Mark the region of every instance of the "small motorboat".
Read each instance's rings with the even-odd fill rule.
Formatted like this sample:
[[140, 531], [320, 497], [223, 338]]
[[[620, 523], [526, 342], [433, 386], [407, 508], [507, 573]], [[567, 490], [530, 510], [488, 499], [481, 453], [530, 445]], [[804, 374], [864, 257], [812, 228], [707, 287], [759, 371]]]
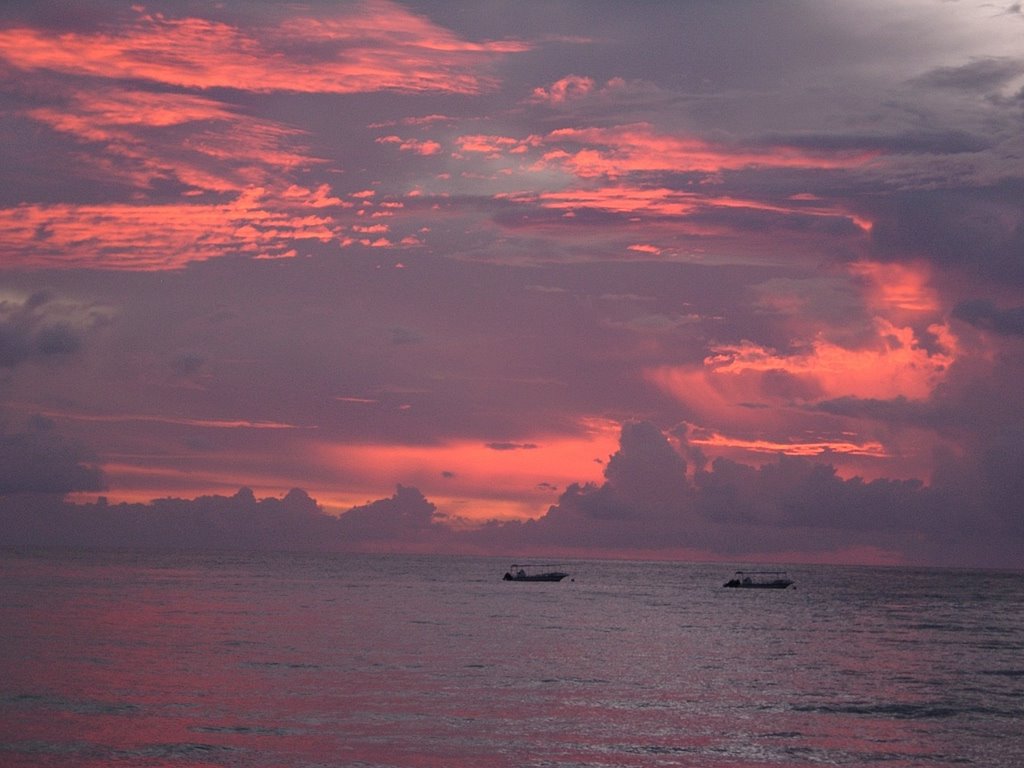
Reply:
[[557, 571], [543, 571], [535, 572], [527, 571], [527, 568], [546, 567], [551, 566], [536, 566], [513, 564], [503, 577], [503, 581], [544, 582], [557, 582], [567, 577], [568, 573]]
[[732, 588], [775, 589], [785, 589], [792, 585], [793, 581], [788, 578], [785, 571], [736, 571], [734, 577], [725, 583], [723, 587]]

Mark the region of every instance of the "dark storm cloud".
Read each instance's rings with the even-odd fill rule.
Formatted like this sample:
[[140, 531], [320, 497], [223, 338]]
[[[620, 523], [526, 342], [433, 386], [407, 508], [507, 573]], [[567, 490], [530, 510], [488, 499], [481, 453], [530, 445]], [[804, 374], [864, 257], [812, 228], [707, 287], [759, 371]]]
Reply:
[[985, 299], [974, 299], [961, 302], [953, 309], [953, 316], [980, 328], [994, 331], [999, 334], [1013, 336], [1024, 336], [1024, 307], [1013, 307], [1005, 309], [997, 308], [991, 300]]
[[966, 91], [974, 93], [991, 91], [1010, 83], [1024, 72], [1024, 60], [1005, 58], [983, 58], [958, 66], [939, 67], [920, 76], [915, 82], [920, 85], [931, 87]]
[[981, 152], [991, 146], [992, 140], [986, 136], [960, 129], [934, 130], [909, 129], [901, 132], [883, 133], [845, 133], [841, 132], [778, 134], [765, 136], [763, 140], [767, 146], [789, 146], [822, 151], [875, 151], [890, 154], [953, 154]]
[[338, 518], [338, 527], [344, 541], [349, 544], [371, 543], [376, 542], [389, 545], [410, 544], [428, 546], [439, 536], [443, 535], [448, 531], [436, 520], [436, 508], [416, 489], [399, 485], [393, 496], [350, 509]]
[[1024, 198], [1024, 173], [996, 187], [954, 190], [948, 189], [896, 193], [877, 204], [872, 240], [877, 255], [891, 259], [924, 259], [953, 272], [997, 282], [1024, 283], [1024, 214], [1018, 201]]
[[332, 548], [338, 540], [337, 519], [323, 514], [315, 502], [303, 491], [294, 489], [281, 498], [256, 499], [251, 489], [243, 488], [232, 496], [204, 496], [189, 500], [169, 498], [155, 500], [147, 504], [108, 504], [104, 498], [93, 504], [70, 504], [36, 495], [0, 500], [0, 519], [3, 523], [0, 541], [8, 545], [112, 546], [199, 549], [284, 549], [319, 550]]
[[23, 328], [9, 324], [8, 323], [6, 327], [0, 326], [0, 367], [12, 367], [25, 361], [30, 357], [33, 347], [32, 341]]
[[31, 24], [46, 28], [70, 31], [81, 31], [97, 29], [119, 15], [124, 18], [131, 14], [130, 8], [115, 0], [39, 0], [31, 3], [8, 3], [0, 4], [0, 21], [7, 23]]
[[103, 490], [104, 482], [101, 470], [92, 463], [93, 458], [81, 447], [70, 442], [57, 433], [52, 422], [45, 418], [37, 417], [30, 421], [27, 430], [12, 432], [0, 432], [0, 496], [13, 494], [34, 493], [63, 495], [71, 492]]
[[69, 326], [61, 324], [41, 328], [36, 337], [36, 346], [40, 353], [47, 356], [56, 355], [68, 355], [78, 351], [81, 346], [81, 338]]
[[846, 397], [818, 401], [810, 408], [820, 412], [843, 418], [890, 426], [918, 427], [928, 429], [945, 430], [957, 420], [955, 415], [957, 408], [946, 403], [930, 401], [926, 402], [913, 400], [901, 396], [889, 399]]
[[1024, 509], [1019, 502], [1024, 476], [1024, 392], [1019, 383], [1024, 379], [1024, 359], [1020, 354], [1020, 336], [1016, 334], [1004, 337], [1008, 346], [985, 371], [985, 376], [976, 376], [973, 371], [956, 368], [936, 399], [942, 408], [943, 429], [957, 438], [956, 443], [960, 450], [944, 452], [937, 464], [933, 482], [957, 498], [966, 511], [983, 523], [1005, 525], [1011, 531], [1024, 531]]
[[177, 374], [183, 376], [189, 376], [198, 373], [206, 362], [203, 356], [198, 354], [189, 352], [177, 356], [172, 359], [170, 364], [173, 371]]
[[[608, 465], [604, 484], [570, 487], [544, 517], [532, 522], [489, 527], [478, 535], [494, 544], [505, 536], [524, 545], [604, 550], [616, 549], [713, 551], [739, 557], [769, 558], [798, 552], [826, 554], [847, 547], [862, 547], [902, 554], [914, 562], [955, 562], [970, 549], [972, 559], [981, 550], [999, 551], [1002, 566], [1020, 566], [1018, 548], [1024, 544], [1024, 528], [1018, 515], [1002, 523], [959, 506], [960, 498], [945, 488], [930, 488], [917, 480], [842, 478], [823, 460], [784, 456], [757, 467], [721, 458], [686, 480], [685, 463], [652, 424], [624, 426], [621, 446]], [[1018, 449], [1002, 461], [1019, 470]], [[974, 526], [970, 545], [963, 540], [965, 526]], [[1005, 467], [989, 467], [993, 476], [1006, 477]], [[991, 547], [1007, 534], [1013, 539]]]
[[399, 486], [394, 496], [351, 509], [340, 517], [327, 515], [305, 491], [293, 489], [279, 499], [272, 497], [259, 499], [246, 487], [231, 496], [204, 496], [193, 499], [165, 498], [142, 504], [109, 504], [105, 498], [90, 504], [70, 504], [35, 492], [7, 499], [0, 495], [0, 545], [41, 546], [106, 546], [202, 549], [236, 549], [322, 551], [353, 551], [376, 547], [426, 549], [445, 541], [449, 546], [458, 537], [434, 519], [434, 507], [417, 490]]
[[849, 215], [838, 212], [834, 215], [825, 216], [815, 213], [802, 214], [796, 205], [785, 211], [775, 211], [759, 210], [753, 206], [749, 208], [711, 208], [688, 217], [689, 220], [697, 224], [723, 226], [738, 233], [749, 233], [767, 237], [774, 233], [815, 234], [832, 236], [837, 239], [860, 236], [861, 231]]
[[727, 523], [766, 525], [781, 528], [816, 528], [861, 530], [876, 533], [882, 543], [890, 530], [933, 531], [927, 513], [936, 511], [936, 500], [920, 481], [841, 479], [831, 465], [800, 457], [781, 456], [777, 461], [756, 468], [725, 459], [715, 459], [710, 470], [697, 475], [698, 509], [701, 515], [710, 520]]
[[[985, 376], [978, 376], [973, 367], [978, 361], [964, 361], [953, 366], [945, 382], [928, 401], [914, 401], [903, 398], [888, 400], [845, 398], [820, 403], [817, 408], [836, 415], [874, 421], [885, 428], [907, 426], [935, 431], [951, 442], [936, 445], [930, 487], [922, 489], [921, 496], [928, 499], [927, 514], [942, 522], [947, 538], [946, 552], [953, 552], [953, 541], [963, 552], [978, 552], [982, 541], [1001, 542], [1000, 549], [1024, 546], [1024, 511], [1019, 502], [1024, 474], [1024, 392], [1019, 385], [1024, 375], [1024, 360], [1010, 347], [984, 368]], [[963, 319], [979, 328], [1001, 335], [1010, 345], [1018, 345], [1023, 331], [1017, 309], [1001, 311], [985, 301], [962, 304], [957, 310]]]
[[11, 368], [33, 359], [58, 359], [78, 352], [82, 345], [81, 334], [66, 322], [53, 319], [47, 305], [51, 303], [51, 296], [44, 292], [36, 292], [21, 301], [0, 299], [0, 368]]

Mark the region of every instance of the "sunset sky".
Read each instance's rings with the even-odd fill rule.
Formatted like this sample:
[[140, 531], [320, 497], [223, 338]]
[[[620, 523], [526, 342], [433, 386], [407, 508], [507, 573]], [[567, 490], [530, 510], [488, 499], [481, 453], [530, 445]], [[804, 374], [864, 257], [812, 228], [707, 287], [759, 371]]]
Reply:
[[775, 560], [1024, 566], [1024, 12], [1011, 0], [800, 2], [233, 2], [12, 1], [0, 5], [0, 496], [86, 505], [234, 495], [243, 486], [262, 499], [299, 489], [367, 535], [380, 514], [380, 549], [403, 519], [440, 548]]

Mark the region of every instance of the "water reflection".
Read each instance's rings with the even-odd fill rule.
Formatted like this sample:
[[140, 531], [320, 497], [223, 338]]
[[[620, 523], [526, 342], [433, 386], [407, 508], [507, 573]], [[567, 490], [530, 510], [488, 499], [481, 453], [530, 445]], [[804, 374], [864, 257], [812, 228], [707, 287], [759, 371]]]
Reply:
[[70, 558], [6, 554], [0, 586], [4, 692], [0, 707], [0, 760], [4, 765], [275, 766], [357, 765], [446, 766], [791, 766], [814, 764], [917, 766], [972, 761], [1003, 768], [1024, 763], [1020, 739], [1024, 587], [1020, 576], [1008, 576], [992, 591], [988, 574], [903, 573], [896, 591], [886, 571], [852, 569], [789, 571], [799, 581], [796, 592], [721, 590], [723, 568], [661, 564], [574, 562], [574, 582], [522, 585], [500, 582], [506, 563], [484, 559], [213, 555], [192, 556], [109, 554]]

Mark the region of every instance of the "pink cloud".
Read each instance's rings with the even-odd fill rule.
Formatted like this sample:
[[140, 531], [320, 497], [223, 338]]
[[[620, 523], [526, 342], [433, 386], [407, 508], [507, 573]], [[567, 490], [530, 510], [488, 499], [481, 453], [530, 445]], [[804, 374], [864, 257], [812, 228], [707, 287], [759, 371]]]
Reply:
[[180, 268], [188, 263], [220, 257], [233, 252], [264, 257], [280, 257], [292, 254], [295, 242], [307, 239], [325, 243], [340, 238], [340, 229], [333, 220], [312, 212], [320, 208], [324, 197], [314, 196], [285, 205], [262, 188], [251, 188], [225, 204], [106, 205], [28, 204], [0, 210], [0, 247], [5, 251], [5, 267], [86, 267], [104, 269], [152, 270]]
[[523, 139], [513, 137], [496, 135], [475, 134], [459, 136], [456, 141], [461, 152], [476, 153], [498, 156], [505, 154], [523, 154], [541, 145], [541, 140], [539, 136], [531, 135]]
[[660, 255], [664, 250], [652, 244], [633, 244], [628, 246], [628, 250], [639, 253], [653, 255]]
[[[878, 316], [873, 325], [876, 336], [855, 347], [844, 346], [820, 336], [786, 354], [749, 342], [717, 346], [701, 365], [653, 367], [644, 372], [648, 381], [682, 403], [693, 429], [689, 440], [712, 456], [731, 456], [739, 459], [778, 454], [810, 456], [828, 453], [845, 471], [874, 475], [906, 476], [907, 471], [926, 470], [930, 450], [937, 445], [935, 438], [909, 425], [880, 426], [871, 419], [838, 417], [817, 407], [820, 403], [834, 401], [926, 403], [947, 379], [959, 354], [955, 344], [944, 351], [923, 349], [911, 328], [897, 326]], [[863, 459], [875, 462], [873, 468], [865, 466]]]
[[288, 171], [321, 163], [296, 143], [301, 132], [275, 123], [245, 116], [218, 102], [199, 96], [101, 88], [72, 94], [60, 107], [48, 106], [28, 110], [27, 116], [75, 139], [91, 151], [79, 155], [83, 165], [96, 176], [125, 181], [142, 190], [150, 187], [155, 180], [174, 179], [198, 191], [237, 192], [253, 184], [264, 184]]
[[604, 176], [615, 178], [628, 173], [662, 171], [715, 173], [720, 171], [750, 168], [848, 168], [862, 165], [875, 156], [864, 152], [846, 153], [815, 153], [778, 145], [759, 152], [717, 145], [695, 138], [658, 133], [646, 122], [607, 128], [564, 128], [553, 131], [544, 138], [545, 145], [558, 147], [545, 155], [545, 161], [564, 167], [581, 178]]
[[539, 87], [534, 89], [530, 101], [554, 104], [560, 104], [572, 99], [584, 97], [593, 91], [595, 84], [592, 78], [573, 75], [569, 75], [553, 83], [547, 88]]
[[442, 147], [438, 142], [431, 140], [406, 139], [393, 135], [377, 138], [376, 143], [387, 144], [396, 144], [401, 151], [405, 151], [426, 156], [437, 154], [441, 151]]
[[646, 375], [651, 382], [681, 400], [707, 423], [721, 422], [728, 410], [744, 420], [775, 417], [771, 412], [763, 417], [747, 406], [752, 403], [808, 402], [847, 397], [888, 400], [893, 398], [924, 399], [944, 380], [957, 352], [928, 351], [918, 345], [912, 329], [896, 327], [883, 318], [875, 318], [875, 338], [859, 347], [846, 347], [821, 337], [815, 338], [798, 351], [784, 354], [751, 342], [716, 346], [701, 366], [661, 367], [650, 369]]
[[298, 185], [293, 185], [287, 188], [282, 194], [283, 199], [298, 202], [313, 208], [322, 208], [338, 206], [345, 207], [346, 203], [335, 196], [327, 184], [321, 184], [314, 191]]
[[692, 193], [663, 188], [647, 188], [625, 185], [612, 185], [590, 189], [568, 189], [556, 192], [546, 192], [507, 196], [508, 199], [538, 203], [544, 207], [560, 210], [587, 208], [625, 214], [641, 214], [661, 216], [686, 216], [697, 210], [701, 200]]
[[868, 295], [869, 305], [874, 309], [888, 314], [897, 313], [901, 315], [918, 315], [922, 313], [934, 313], [941, 310], [938, 292], [931, 284], [931, 269], [923, 262], [886, 264], [868, 261], [859, 261], [850, 266], [851, 272], [865, 280], [869, 286]]
[[[197, 18], [169, 18], [160, 14], [140, 13], [134, 24], [118, 32], [73, 33], [55, 34], [28, 28], [0, 29], [0, 56], [12, 66], [24, 70], [41, 70], [122, 80], [142, 80], [191, 88], [231, 88], [258, 92], [351, 93], [387, 90], [474, 93], [493, 86], [495, 80], [482, 72], [482, 66], [502, 56], [529, 50], [525, 43], [514, 41], [469, 42], [395, 3], [372, 0], [323, 18], [300, 16], [272, 26], [244, 29], [221, 22]], [[304, 45], [314, 42], [321, 53], [317, 58], [282, 54], [298, 40]]]

